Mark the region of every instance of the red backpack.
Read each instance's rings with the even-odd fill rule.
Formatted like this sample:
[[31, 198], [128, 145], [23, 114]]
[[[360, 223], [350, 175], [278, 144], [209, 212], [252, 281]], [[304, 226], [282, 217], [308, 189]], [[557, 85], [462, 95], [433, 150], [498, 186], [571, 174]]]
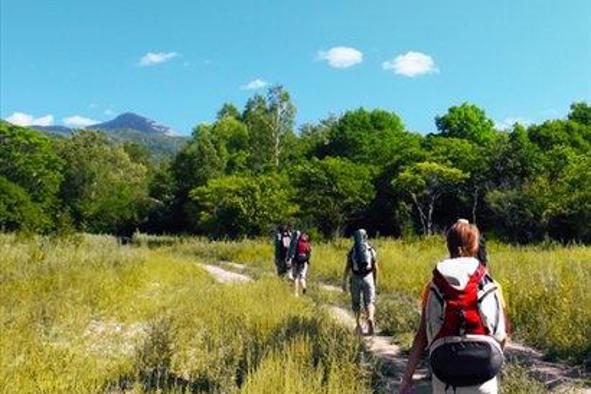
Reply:
[[433, 282], [441, 292], [445, 302], [445, 308], [443, 322], [442, 326], [435, 339], [452, 336], [461, 336], [470, 334], [477, 335], [489, 335], [488, 329], [483, 323], [479, 310], [478, 301], [478, 286], [484, 276], [487, 272], [485, 266], [481, 264], [477, 270], [470, 277], [468, 283], [464, 289], [460, 290], [453, 287], [436, 268], [434, 272]]
[[311, 250], [311, 246], [310, 239], [308, 235], [304, 233], [303, 232], [299, 238], [296, 251], [297, 253], [296, 255], [298, 260], [303, 261], [308, 261]]
[[[498, 322], [494, 323], [491, 330], [483, 319], [481, 304], [490, 295], [492, 300], [498, 300], [495, 295], [497, 287], [493, 282], [486, 284], [488, 277], [486, 267], [480, 263], [478, 268], [469, 278], [467, 285], [461, 290], [453, 287], [437, 269], [434, 270], [431, 290], [434, 302], [442, 313], [442, 320], [438, 320], [436, 316], [428, 317], [429, 321], [437, 319], [436, 323], [440, 324], [438, 331], [431, 331], [433, 339], [429, 346], [430, 350], [429, 360], [432, 372], [441, 381], [452, 387], [475, 386], [488, 381], [498, 374], [503, 364], [503, 355], [502, 348], [494, 338], [494, 334], [498, 331]], [[496, 319], [501, 319], [502, 311], [498, 311]]]

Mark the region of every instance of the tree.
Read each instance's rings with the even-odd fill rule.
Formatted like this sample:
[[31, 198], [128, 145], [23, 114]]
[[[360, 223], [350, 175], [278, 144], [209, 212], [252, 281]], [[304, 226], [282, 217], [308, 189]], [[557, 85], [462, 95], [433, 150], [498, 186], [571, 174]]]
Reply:
[[[36, 212], [38, 219], [26, 222], [30, 230], [45, 231], [50, 229], [59, 204], [58, 193], [63, 178], [61, 171], [63, 164], [56, 152], [52, 141], [39, 132], [25, 128], [18, 127], [5, 122], [0, 122], [0, 177], [4, 178], [3, 190], [7, 193], [4, 203], [20, 201], [18, 205], [10, 205], [17, 208], [22, 203], [22, 208], [28, 212]], [[30, 217], [24, 211], [19, 214]], [[5, 216], [4, 221], [9, 219]]]
[[344, 157], [350, 160], [371, 164], [382, 164], [391, 160], [391, 156], [395, 154], [398, 141], [405, 137], [404, 126], [401, 120], [396, 114], [382, 110], [374, 110], [370, 111], [360, 108], [354, 111], [348, 111], [331, 126], [326, 146], [320, 151], [322, 156]]
[[248, 130], [245, 124], [238, 120], [234, 117], [226, 116], [215, 122], [211, 128], [211, 133], [212, 141], [217, 150], [217, 157], [225, 159], [224, 174], [230, 174], [242, 173], [248, 170], [249, 148], [249, 137]]
[[436, 125], [442, 136], [465, 139], [478, 144], [485, 144], [494, 139], [494, 124], [492, 120], [488, 118], [483, 110], [475, 105], [468, 103], [464, 103], [459, 106], [452, 106], [445, 115], [436, 117], [435, 120]]
[[429, 235], [433, 235], [433, 217], [435, 205], [441, 196], [446, 193], [450, 193], [467, 179], [469, 175], [456, 168], [432, 162], [421, 162], [407, 167], [393, 182], [393, 187], [404, 190], [409, 194], [419, 214], [419, 217], [424, 234]]
[[121, 145], [111, 145], [104, 134], [90, 131], [77, 132], [71, 139], [64, 140], [60, 148], [60, 154], [64, 161], [64, 180], [61, 190], [61, 195], [76, 224], [84, 231], [104, 233], [130, 234], [143, 219], [149, 205], [147, 169], [142, 163], [134, 163]]
[[285, 141], [293, 134], [293, 128], [296, 110], [288, 92], [282, 86], [273, 86], [268, 90], [266, 98], [257, 94], [247, 102], [245, 110], [242, 116], [248, 127], [250, 136], [252, 167], [259, 172], [269, 169], [279, 170], [282, 156], [284, 152]]
[[573, 121], [569, 120], [553, 120], [547, 121], [540, 125], [533, 125], [528, 128], [528, 135], [530, 140], [540, 147], [544, 151], [548, 151], [557, 146], [562, 145], [570, 146], [579, 153], [589, 152], [591, 149], [591, 126]]
[[297, 191], [297, 200], [302, 212], [302, 216], [309, 222], [318, 226], [325, 236], [342, 235], [344, 227], [366, 209], [375, 195], [375, 191], [372, 181], [373, 170], [369, 167], [357, 164], [345, 159], [328, 157], [322, 160], [314, 158], [309, 162], [302, 164], [295, 168], [292, 178]]
[[221, 120], [228, 117], [233, 118], [238, 120], [242, 119], [239, 111], [237, 107], [233, 104], [229, 103], [225, 103], [219, 111], [218, 110], [217, 116], [217, 120]]
[[278, 223], [283, 222], [293, 216], [297, 210], [297, 206], [290, 201], [290, 189], [285, 179], [275, 176], [228, 176], [210, 180], [206, 185], [195, 188], [190, 193], [190, 197], [198, 207], [199, 216], [198, 221], [201, 228], [211, 236], [218, 238], [228, 237], [235, 238], [246, 236], [255, 236], [265, 234], [269, 231]]
[[21, 230], [34, 232], [44, 228], [48, 225], [48, 218], [43, 212], [39, 204], [35, 204], [30, 198], [29, 194], [21, 187], [0, 175], [0, 231], [16, 231]]
[[172, 171], [177, 184], [180, 194], [186, 196], [189, 191], [198, 186], [206, 184], [208, 180], [224, 175], [226, 163], [226, 152], [217, 145], [212, 133], [211, 125], [201, 124], [194, 129], [192, 140], [183, 147], [176, 156], [172, 165]]
[[570, 107], [571, 110], [568, 116], [568, 119], [575, 122], [588, 126], [591, 126], [591, 107], [585, 102], [579, 102], [577, 103], [573, 103]]

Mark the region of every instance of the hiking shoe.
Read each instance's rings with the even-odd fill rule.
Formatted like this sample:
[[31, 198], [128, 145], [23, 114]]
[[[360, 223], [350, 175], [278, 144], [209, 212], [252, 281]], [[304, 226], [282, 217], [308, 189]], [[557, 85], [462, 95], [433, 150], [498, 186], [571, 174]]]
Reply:
[[303, 288], [302, 293], [304, 296], [306, 293], [307, 289], [305, 288]]

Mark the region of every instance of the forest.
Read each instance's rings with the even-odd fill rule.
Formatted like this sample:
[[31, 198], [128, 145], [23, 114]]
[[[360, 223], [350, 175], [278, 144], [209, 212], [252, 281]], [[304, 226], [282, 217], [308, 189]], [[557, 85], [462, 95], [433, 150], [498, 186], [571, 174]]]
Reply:
[[483, 109], [471, 103], [456, 104], [434, 119], [437, 133], [427, 134], [407, 129], [400, 116], [387, 110], [358, 108], [295, 128], [296, 107], [289, 93], [282, 86], [273, 86], [265, 93], [252, 96], [242, 110], [227, 102], [221, 107], [214, 122], [195, 126], [189, 141], [174, 155], [163, 159], [152, 157], [146, 148], [134, 142], [114, 143], [102, 132], [83, 130], [68, 138], [52, 138], [36, 130], [0, 122], [0, 230], [52, 234], [72, 232], [108, 233], [127, 237], [137, 231], [158, 234], [198, 234], [214, 239], [235, 239], [268, 235], [277, 224], [291, 222], [320, 238], [348, 235], [354, 228], [365, 227], [372, 235], [407, 237], [436, 234], [460, 216], [477, 223], [487, 236], [514, 243], [546, 241], [590, 243], [591, 235], [591, 106], [584, 102], [573, 103], [566, 117], [528, 125], [516, 124], [507, 130], [499, 130]]

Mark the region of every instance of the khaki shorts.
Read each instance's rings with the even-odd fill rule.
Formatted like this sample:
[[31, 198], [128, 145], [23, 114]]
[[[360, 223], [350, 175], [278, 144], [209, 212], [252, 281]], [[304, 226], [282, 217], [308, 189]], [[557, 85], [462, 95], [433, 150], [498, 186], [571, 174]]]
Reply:
[[364, 308], [367, 309], [371, 305], [375, 305], [376, 295], [376, 290], [373, 275], [373, 273], [369, 273], [364, 276], [353, 274], [351, 277], [351, 286], [350, 286], [352, 301], [352, 308], [354, 312], [360, 311], [362, 303]]

